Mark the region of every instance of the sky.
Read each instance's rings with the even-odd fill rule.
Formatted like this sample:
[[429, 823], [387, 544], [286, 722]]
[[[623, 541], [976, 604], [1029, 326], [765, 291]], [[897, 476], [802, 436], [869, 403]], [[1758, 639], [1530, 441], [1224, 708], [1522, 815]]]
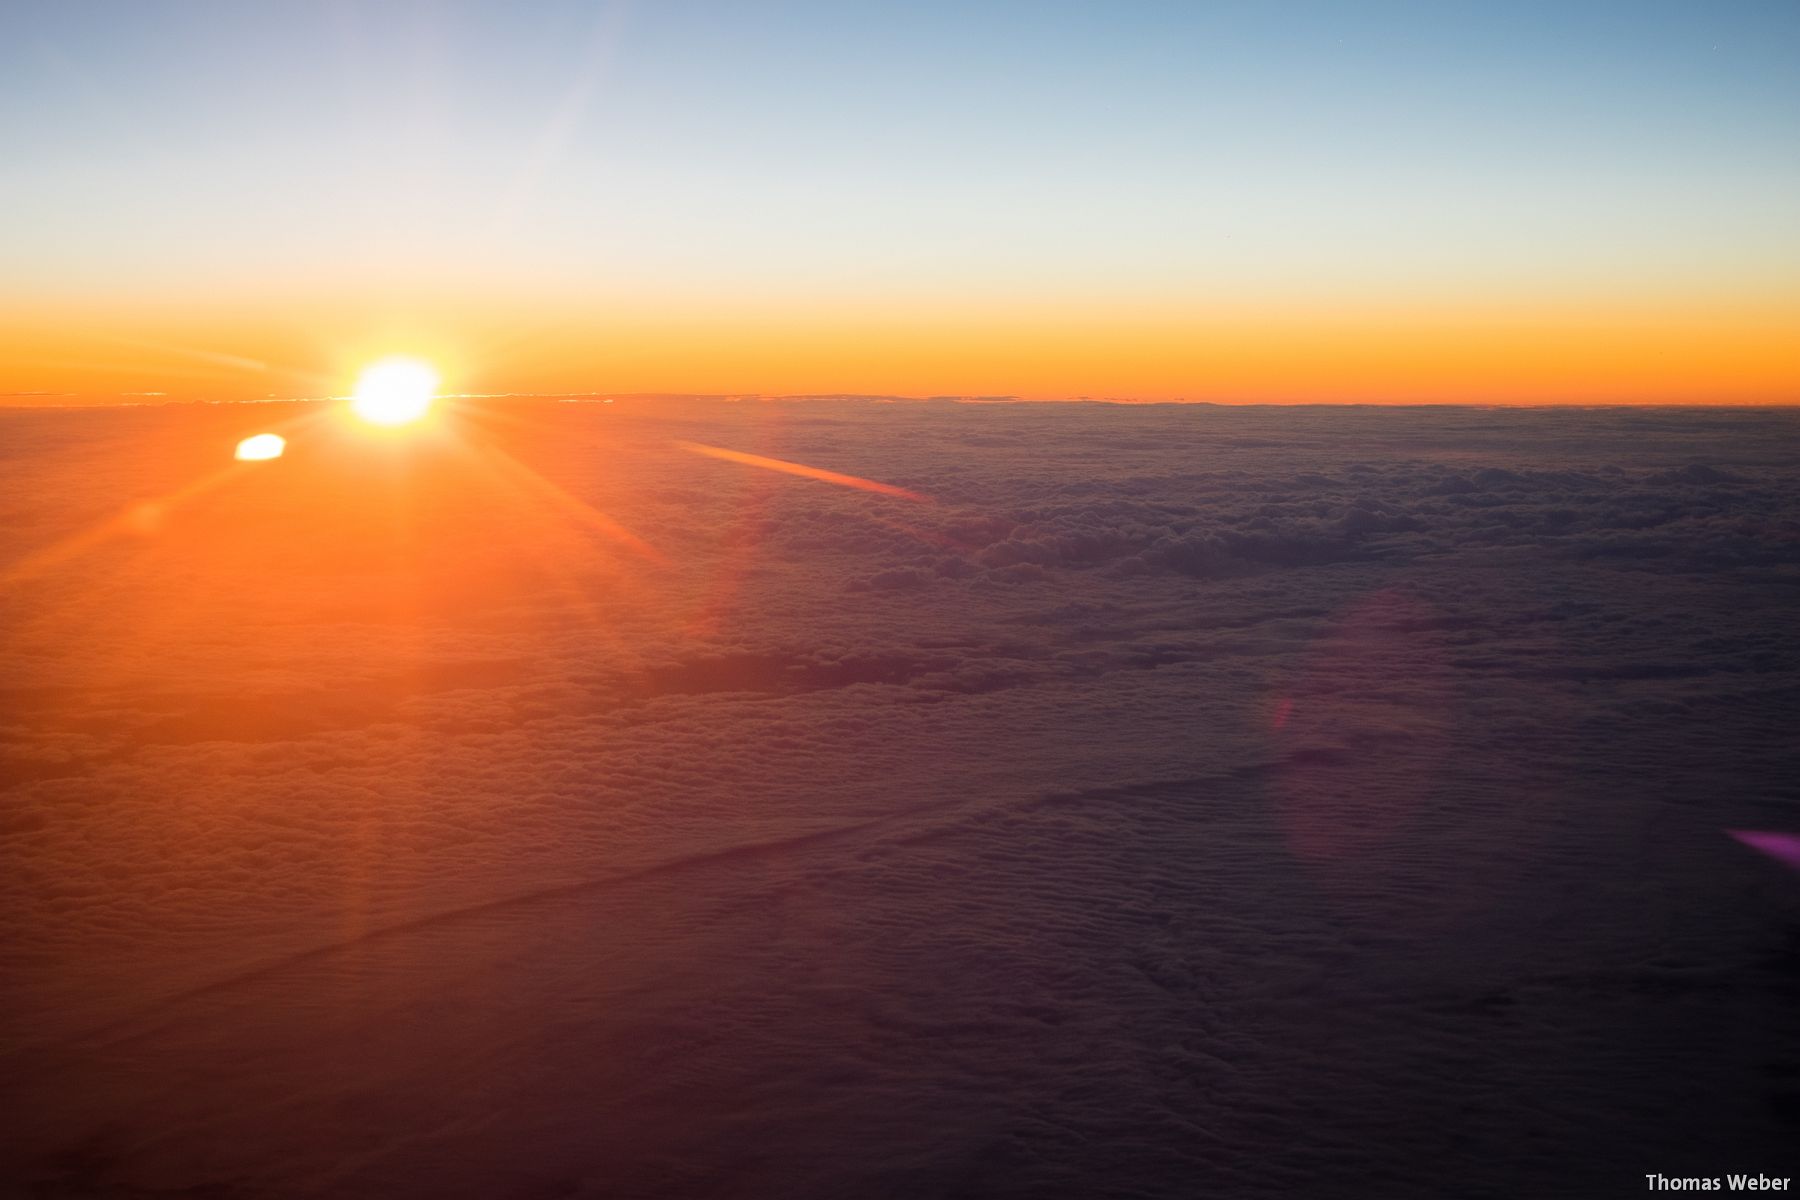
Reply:
[[343, 395], [361, 362], [394, 352], [432, 359], [452, 391], [941, 394], [1241, 401], [1794, 402], [1800, 391], [1800, 94], [1800, 10], [1789, 3], [767, 4], [94, 3], [8, 5], [0, 31], [0, 401]]

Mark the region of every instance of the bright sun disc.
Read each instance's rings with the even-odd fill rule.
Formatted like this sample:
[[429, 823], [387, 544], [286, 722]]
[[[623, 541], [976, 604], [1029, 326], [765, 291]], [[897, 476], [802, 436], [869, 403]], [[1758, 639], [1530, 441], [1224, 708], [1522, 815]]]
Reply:
[[439, 381], [436, 371], [426, 364], [415, 360], [391, 357], [371, 365], [360, 374], [351, 399], [352, 410], [362, 419], [378, 425], [395, 426], [412, 422], [424, 416], [436, 394]]
[[264, 433], [247, 437], [238, 443], [235, 453], [235, 458], [240, 461], [262, 461], [275, 459], [281, 457], [285, 448], [285, 441], [281, 436], [271, 433]]

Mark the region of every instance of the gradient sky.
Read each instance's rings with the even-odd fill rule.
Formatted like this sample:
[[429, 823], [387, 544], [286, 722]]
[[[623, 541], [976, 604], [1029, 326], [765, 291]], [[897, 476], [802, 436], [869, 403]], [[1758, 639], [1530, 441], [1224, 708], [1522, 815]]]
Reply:
[[1796, 401], [1800, 392], [1800, 7], [1790, 3], [986, 3], [716, 3], [60, 3], [9, 4], [0, 20], [0, 392], [221, 398], [341, 394], [361, 360], [395, 350], [431, 356], [464, 391], [999, 394], [1238, 400]]

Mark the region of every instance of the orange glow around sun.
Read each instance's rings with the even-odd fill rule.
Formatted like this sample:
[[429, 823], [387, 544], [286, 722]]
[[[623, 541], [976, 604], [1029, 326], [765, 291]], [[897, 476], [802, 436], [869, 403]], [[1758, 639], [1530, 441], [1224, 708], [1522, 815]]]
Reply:
[[381, 360], [364, 369], [358, 378], [351, 400], [352, 411], [365, 421], [382, 426], [400, 426], [416, 421], [426, 415], [437, 393], [439, 375], [430, 365], [413, 359], [395, 357]]
[[[101, 311], [41, 304], [31, 312], [0, 305], [0, 404], [104, 404], [346, 397], [345, 414], [371, 433], [432, 420], [443, 374], [457, 391], [505, 395], [941, 395], [1291, 403], [1662, 404], [1789, 404], [1800, 398], [1800, 361], [1789, 349], [1800, 326], [1800, 296], [1623, 297], [1603, 292], [1549, 301], [1439, 298], [1435, 301], [1204, 302], [1152, 297], [1112, 307], [1054, 298], [978, 302], [840, 301], [836, 306], [772, 301], [753, 313], [727, 301], [705, 308], [655, 296], [635, 303], [507, 294], [465, 304], [418, 302], [419, 314], [401, 321], [361, 307], [267, 300], [224, 310], [196, 304], [174, 318], [125, 306]], [[394, 344], [414, 348], [407, 358], [383, 357]]]

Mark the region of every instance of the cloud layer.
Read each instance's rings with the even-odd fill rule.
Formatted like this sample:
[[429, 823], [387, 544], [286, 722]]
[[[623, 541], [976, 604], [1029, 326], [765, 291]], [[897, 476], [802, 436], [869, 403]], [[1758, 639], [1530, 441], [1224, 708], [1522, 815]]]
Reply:
[[[509, 405], [461, 413], [438, 438], [372, 443], [301, 405], [285, 459], [217, 473], [263, 408], [0, 412], [4, 562], [37, 564], [5, 588], [0, 1030], [7, 1108], [27, 1115], [0, 1140], [0, 1176], [27, 1184], [120, 1196], [209, 1187], [218, 1195], [1582, 1195], [1664, 1175], [1792, 1169], [1800, 1048], [1792, 1029], [1800, 879], [1725, 831], [1796, 831], [1794, 728], [1800, 684], [1790, 620], [1800, 547], [1796, 419], [1786, 412], [1261, 409], [817, 402]], [[804, 465], [916, 492], [923, 502], [764, 468], [755, 458]]]

